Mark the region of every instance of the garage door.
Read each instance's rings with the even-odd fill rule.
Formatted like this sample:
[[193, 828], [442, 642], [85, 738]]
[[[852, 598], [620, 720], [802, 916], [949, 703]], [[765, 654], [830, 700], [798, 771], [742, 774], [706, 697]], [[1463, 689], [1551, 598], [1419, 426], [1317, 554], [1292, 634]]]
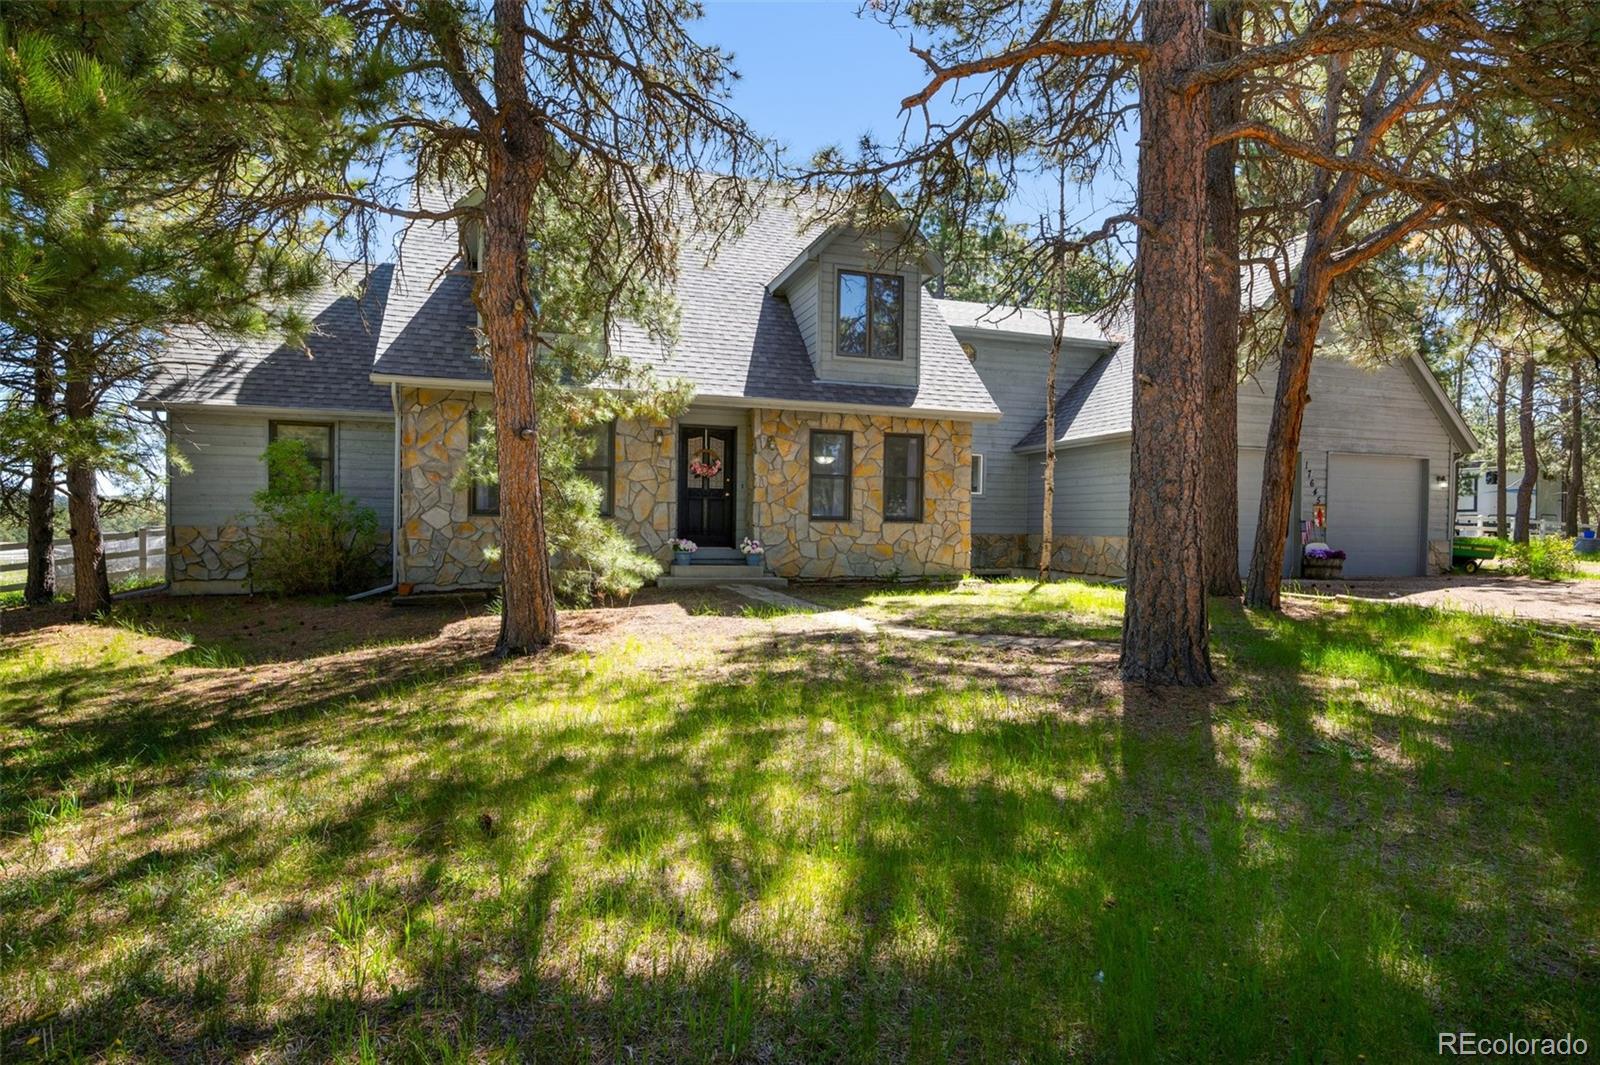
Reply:
[[1419, 459], [1377, 455], [1334, 454], [1329, 456], [1328, 497], [1328, 543], [1347, 552], [1344, 574], [1351, 577], [1409, 576], [1424, 573], [1424, 542], [1425, 462]]
[[[1241, 575], [1248, 575], [1259, 513], [1261, 485], [1264, 469], [1265, 453], [1264, 449], [1240, 448], [1238, 454], [1239, 567]], [[1285, 550], [1284, 575], [1292, 573], [1293, 560], [1297, 557], [1298, 533], [1297, 523], [1291, 520], [1288, 543], [1292, 546]]]

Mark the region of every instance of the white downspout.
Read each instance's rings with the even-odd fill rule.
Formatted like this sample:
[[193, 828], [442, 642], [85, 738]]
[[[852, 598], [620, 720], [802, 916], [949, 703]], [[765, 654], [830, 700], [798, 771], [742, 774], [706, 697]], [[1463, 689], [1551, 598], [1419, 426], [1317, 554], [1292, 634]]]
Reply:
[[398, 383], [391, 382], [391, 403], [394, 416], [393, 451], [393, 482], [391, 524], [392, 528], [391, 538], [392, 584], [396, 586], [400, 583], [399, 560], [399, 540], [401, 524], [401, 439], [402, 431], [398, 390]]

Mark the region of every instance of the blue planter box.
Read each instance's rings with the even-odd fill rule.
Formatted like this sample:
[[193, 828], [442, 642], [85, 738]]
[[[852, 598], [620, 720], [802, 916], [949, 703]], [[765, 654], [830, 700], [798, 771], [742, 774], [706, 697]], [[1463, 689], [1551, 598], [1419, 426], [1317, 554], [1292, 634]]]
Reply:
[[749, 554], [745, 556], [745, 561], [748, 566], [758, 567], [762, 564], [763, 556], [759, 554]]
[[693, 552], [679, 552], [675, 551], [673, 554], [673, 562], [677, 565], [687, 565], [691, 564], [693, 557]]

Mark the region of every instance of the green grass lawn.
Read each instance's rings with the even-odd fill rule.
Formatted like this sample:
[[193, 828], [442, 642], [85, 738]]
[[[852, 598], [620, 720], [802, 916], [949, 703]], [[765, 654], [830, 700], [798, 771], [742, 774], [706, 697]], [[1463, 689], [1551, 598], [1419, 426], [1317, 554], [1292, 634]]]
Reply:
[[[492, 663], [493, 618], [414, 614], [373, 603], [285, 607], [238, 601], [142, 604], [118, 625], [44, 627], [0, 638], [0, 1061], [185, 1059], [657, 1061], [1433, 1060], [1439, 1030], [1600, 1037], [1600, 681], [1593, 641], [1539, 635], [1477, 616], [1362, 604], [1296, 605], [1297, 618], [1221, 610], [1215, 620], [1218, 690], [1167, 696], [1117, 684], [1114, 643], [1047, 651], [806, 630], [807, 618], [716, 616], [706, 600], [568, 617], [575, 645], [536, 662]], [[1120, 592], [1100, 586], [1011, 582], [980, 589], [805, 589], [806, 596], [921, 625], [1056, 635], [1110, 634]]]
[[794, 594], [826, 606], [852, 609], [875, 620], [961, 632], [1116, 640], [1120, 636], [1123, 590], [1115, 585], [1072, 580], [1042, 584], [1025, 578], [927, 586], [905, 585], [827, 585], [799, 587]]

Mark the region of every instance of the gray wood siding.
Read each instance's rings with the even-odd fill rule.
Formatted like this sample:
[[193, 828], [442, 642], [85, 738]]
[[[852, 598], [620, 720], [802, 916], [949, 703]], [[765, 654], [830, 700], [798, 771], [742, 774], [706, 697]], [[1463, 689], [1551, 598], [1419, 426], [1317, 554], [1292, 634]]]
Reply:
[[[1428, 481], [1427, 536], [1435, 540], [1450, 536], [1450, 491], [1433, 488], [1434, 475], [1449, 469], [1451, 441], [1445, 428], [1405, 365], [1369, 371], [1331, 360], [1320, 360], [1313, 364], [1312, 395], [1302, 435], [1298, 507], [1293, 521], [1310, 516], [1316, 493], [1328, 504], [1329, 541], [1337, 546], [1341, 492], [1361, 491], [1359, 486], [1329, 484], [1330, 454], [1374, 454], [1402, 456], [1423, 460]], [[1123, 439], [1058, 451], [1054, 512], [1055, 532], [1066, 535], [1127, 535], [1131, 442]], [[1275, 382], [1275, 367], [1240, 385], [1240, 447], [1248, 449], [1264, 448], [1271, 415], [1271, 388]], [[974, 532], [1040, 532], [1042, 497], [1042, 456], [1032, 455], [1012, 467], [1024, 481], [1015, 493], [1025, 508], [1019, 522], [1003, 527], [979, 523], [980, 500], [974, 499]], [[1252, 531], [1259, 498], [1241, 499], [1241, 528]], [[1013, 399], [990, 388], [1003, 408]], [[974, 450], [982, 450], [977, 443], [980, 426], [974, 425]]]
[[817, 269], [815, 265], [808, 265], [798, 272], [787, 288], [789, 305], [814, 367], [818, 364], [819, 354], [818, 315], [818, 298]]
[[[897, 264], [884, 261], [884, 246], [858, 236], [840, 235], [819, 256], [812, 289], [816, 294], [816, 346], [812, 358], [819, 377], [828, 380], [915, 386], [919, 379], [920, 312], [922, 276], [916, 264]], [[837, 312], [837, 276], [840, 269], [899, 274], [904, 282], [904, 318], [902, 326], [902, 360], [896, 361], [837, 356], [835, 352]]]
[[[190, 472], [173, 471], [170, 486], [172, 524], [203, 526], [227, 524], [254, 510], [253, 495], [266, 486], [266, 469], [261, 457], [267, 446], [270, 419], [264, 416], [205, 411], [181, 411], [171, 414], [172, 441], [176, 450], [187, 458]], [[390, 421], [343, 420], [335, 422], [335, 485], [375, 511], [382, 529], [392, 523], [393, 461], [393, 427]], [[323, 420], [304, 415], [300, 420]]]
[[[1042, 488], [1034, 483], [1043, 476], [1039, 456], [1019, 455], [1011, 449], [1045, 414], [1045, 385], [1049, 355], [1049, 342], [1038, 338], [982, 337], [963, 330], [959, 336], [977, 350], [975, 369], [1002, 412], [1000, 421], [973, 423], [973, 452], [985, 455], [985, 493], [972, 499], [972, 532], [977, 533], [1012, 533], [1039, 525]], [[1058, 368], [1058, 390], [1064, 393], [1104, 349], [1068, 342], [1063, 345]]]
[[336, 469], [336, 483], [339, 489], [375, 511], [381, 528], [388, 529], [392, 524], [393, 501], [394, 431], [392, 422], [371, 422], [339, 421], [336, 432], [338, 458]]
[[266, 475], [261, 456], [268, 443], [268, 419], [264, 417], [205, 412], [174, 412], [171, 416], [171, 435], [175, 450], [185, 457], [191, 469], [187, 473], [174, 469], [169, 486], [172, 525], [203, 526], [227, 524], [253, 509], [252, 495], [266, 486]]
[[[1307, 408], [1301, 439], [1303, 512], [1309, 516], [1314, 499], [1308, 481], [1307, 464], [1329, 508], [1329, 533], [1332, 537], [1337, 519], [1337, 500], [1329, 496], [1328, 453], [1385, 454], [1421, 458], [1429, 463], [1430, 489], [1428, 494], [1427, 525], [1429, 538], [1440, 539], [1451, 536], [1450, 488], [1432, 489], [1432, 476], [1450, 470], [1452, 444], [1447, 431], [1407, 364], [1403, 363], [1367, 370], [1331, 359], [1318, 358], [1313, 363], [1310, 384], [1311, 401]], [[1277, 368], [1274, 363], [1240, 384], [1239, 431], [1241, 447], [1264, 447], [1270, 423]]]
[[[1053, 532], [1062, 535], [1095, 536], [1126, 536], [1128, 530], [1131, 445], [1126, 439], [1104, 443], [1058, 450], [1056, 461], [1056, 481], [1053, 510]], [[1028, 532], [1042, 532], [1042, 500], [1029, 519]], [[1040, 476], [1042, 483], [1042, 459], [1035, 459], [1039, 462]]]

